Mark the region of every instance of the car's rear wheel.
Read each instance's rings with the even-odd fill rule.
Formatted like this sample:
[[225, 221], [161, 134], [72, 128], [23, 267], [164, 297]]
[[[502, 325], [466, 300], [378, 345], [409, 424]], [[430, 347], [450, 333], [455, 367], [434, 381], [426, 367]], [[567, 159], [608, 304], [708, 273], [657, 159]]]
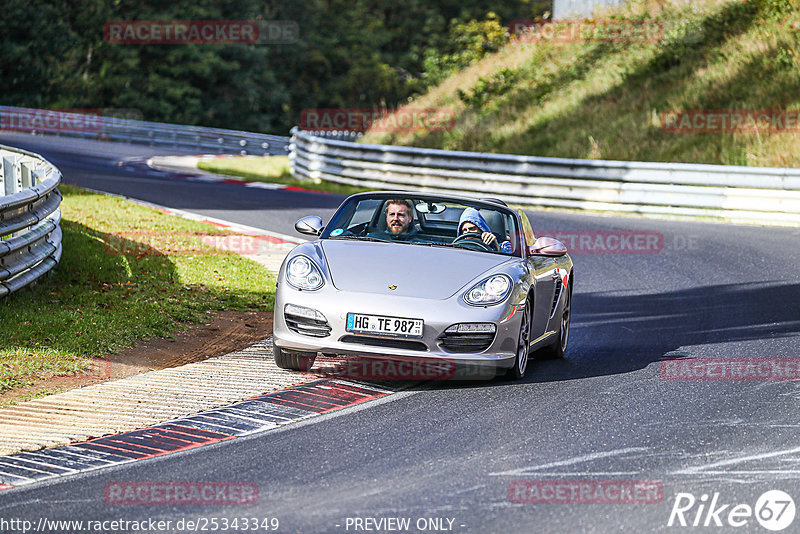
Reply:
[[565, 301], [559, 325], [559, 330], [557, 334], [557, 339], [550, 345], [542, 349], [537, 355], [543, 359], [558, 359], [563, 357], [567, 349], [569, 334], [571, 315], [572, 285], [572, 278], [570, 275], [570, 282], [565, 293]]
[[517, 348], [517, 353], [514, 365], [507, 373], [507, 377], [511, 379], [520, 379], [525, 375], [529, 358], [530, 335], [531, 313], [531, 303], [530, 299], [526, 299], [522, 318], [521, 322]]
[[307, 371], [312, 368], [315, 360], [315, 354], [308, 352], [288, 351], [277, 346], [273, 345], [273, 354], [276, 365], [280, 368], [298, 371]]

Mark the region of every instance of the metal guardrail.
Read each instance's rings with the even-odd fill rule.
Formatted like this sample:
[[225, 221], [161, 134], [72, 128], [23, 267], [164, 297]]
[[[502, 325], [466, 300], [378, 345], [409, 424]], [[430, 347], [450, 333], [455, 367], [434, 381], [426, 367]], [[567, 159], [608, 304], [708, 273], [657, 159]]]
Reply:
[[102, 110], [98, 110], [98, 114], [71, 113], [62, 111], [0, 106], [0, 130], [15, 131], [134, 143], [162, 147], [196, 150], [211, 154], [270, 155], [286, 155], [288, 148], [289, 137], [232, 130], [151, 122], [102, 115]]
[[306, 134], [308, 134], [314, 137], [318, 137], [343, 141], [357, 142], [364, 136], [364, 132], [359, 131], [337, 130], [322, 130], [318, 131], [310, 130], [301, 130]]
[[61, 174], [59, 170], [39, 155], [6, 146], [0, 145], [0, 298], [33, 282], [51, 270], [60, 261], [62, 250], [62, 234], [59, 225], [61, 195], [57, 188], [61, 180]]
[[469, 196], [499, 198], [509, 203], [529, 207], [554, 207], [660, 215], [715, 217], [735, 222], [774, 224], [800, 224], [800, 169], [568, 159], [442, 150], [355, 143], [319, 137], [295, 128], [292, 132], [289, 157], [293, 174], [301, 178], [326, 180], [369, 188], [415, 190], [457, 193]]

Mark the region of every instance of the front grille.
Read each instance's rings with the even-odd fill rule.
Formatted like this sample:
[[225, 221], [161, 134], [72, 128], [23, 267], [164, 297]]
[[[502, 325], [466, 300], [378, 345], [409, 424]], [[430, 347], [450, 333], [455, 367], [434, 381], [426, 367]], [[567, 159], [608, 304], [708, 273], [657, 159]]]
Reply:
[[401, 349], [419, 351], [428, 351], [427, 347], [424, 343], [417, 341], [403, 339], [383, 338], [363, 336], [353, 335], [345, 335], [340, 340], [341, 342], [389, 348]]
[[439, 339], [439, 343], [446, 351], [457, 353], [465, 353], [480, 352], [486, 350], [492, 343], [496, 334], [492, 332], [490, 333], [444, 333]]
[[330, 335], [331, 329], [327, 322], [289, 314], [285, 314], [284, 317], [288, 328], [294, 332], [300, 334], [315, 337], [325, 337]]

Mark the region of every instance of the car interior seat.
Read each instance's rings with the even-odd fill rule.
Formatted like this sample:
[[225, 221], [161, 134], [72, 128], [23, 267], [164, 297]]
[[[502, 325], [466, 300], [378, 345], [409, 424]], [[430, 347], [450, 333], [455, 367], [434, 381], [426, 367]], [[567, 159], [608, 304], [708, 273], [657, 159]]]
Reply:
[[507, 235], [504, 216], [497, 211], [489, 209], [480, 209], [479, 212], [483, 217], [492, 232], [496, 237], [499, 243], [508, 240]]

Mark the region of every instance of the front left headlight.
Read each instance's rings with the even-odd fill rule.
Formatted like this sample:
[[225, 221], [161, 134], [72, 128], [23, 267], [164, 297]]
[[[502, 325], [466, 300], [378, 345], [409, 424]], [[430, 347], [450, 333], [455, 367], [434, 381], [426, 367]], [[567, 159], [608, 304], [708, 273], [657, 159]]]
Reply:
[[484, 306], [497, 304], [503, 302], [510, 294], [513, 283], [509, 276], [502, 274], [498, 274], [490, 277], [475, 285], [464, 294], [464, 300], [469, 304], [475, 306]]
[[302, 255], [298, 255], [291, 259], [287, 264], [285, 273], [287, 282], [293, 287], [300, 290], [316, 290], [320, 288], [324, 285], [324, 279], [317, 265], [309, 258]]

